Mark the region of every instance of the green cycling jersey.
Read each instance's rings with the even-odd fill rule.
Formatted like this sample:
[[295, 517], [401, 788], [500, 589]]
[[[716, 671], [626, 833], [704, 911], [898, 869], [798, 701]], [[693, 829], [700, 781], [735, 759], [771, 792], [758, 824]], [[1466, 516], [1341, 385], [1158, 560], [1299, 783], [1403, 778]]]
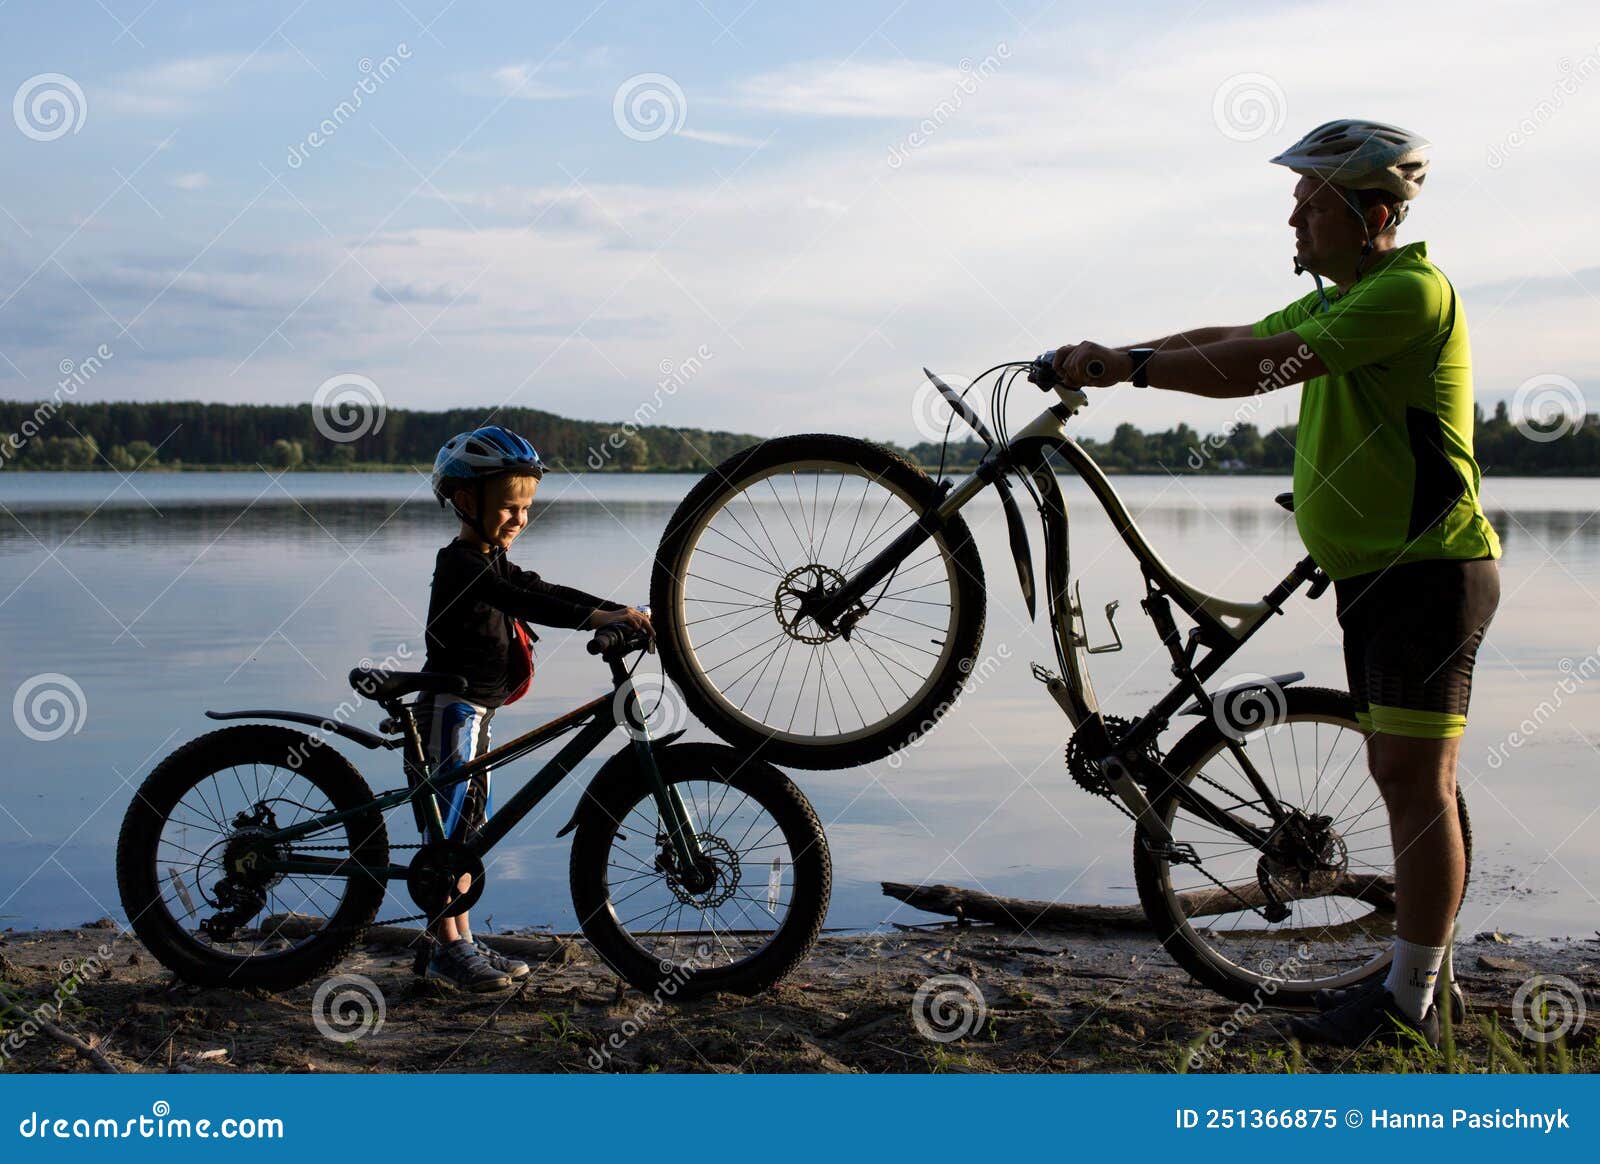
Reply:
[[1335, 581], [1382, 569], [1403, 561], [1499, 558], [1501, 545], [1479, 502], [1480, 471], [1473, 454], [1474, 407], [1468, 332], [1453, 286], [1427, 258], [1426, 244], [1418, 241], [1379, 257], [1374, 269], [1341, 293], [1330, 289], [1328, 306], [1313, 292], [1253, 325], [1253, 335], [1262, 338], [1293, 330], [1329, 370], [1305, 383], [1300, 407], [1294, 467], [1295, 516], [1299, 533], [1313, 559]]

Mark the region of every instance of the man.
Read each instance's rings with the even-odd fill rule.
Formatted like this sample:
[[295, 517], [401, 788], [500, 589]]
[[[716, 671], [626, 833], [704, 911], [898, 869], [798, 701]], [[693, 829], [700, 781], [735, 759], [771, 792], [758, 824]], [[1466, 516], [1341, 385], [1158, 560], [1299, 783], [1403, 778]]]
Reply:
[[1334, 581], [1349, 683], [1368, 737], [1368, 763], [1388, 809], [1395, 860], [1397, 937], [1386, 979], [1318, 998], [1320, 1014], [1293, 1021], [1299, 1038], [1355, 1047], [1375, 1038], [1394, 1040], [1405, 1026], [1436, 1042], [1439, 1027], [1433, 992], [1465, 884], [1465, 856], [1455, 801], [1456, 766], [1476, 651], [1498, 601], [1500, 545], [1477, 500], [1480, 475], [1472, 450], [1474, 415], [1468, 335], [1456, 292], [1419, 242], [1398, 247], [1394, 234], [1426, 179], [1428, 142], [1402, 129], [1374, 122], [1343, 120], [1322, 125], [1272, 161], [1300, 175], [1294, 191], [1295, 270], [1312, 272], [1317, 290], [1251, 326], [1206, 327], [1122, 350], [1086, 342], [1058, 349], [1055, 370], [1070, 385], [1098, 387], [1124, 382], [1218, 398], [1242, 397], [1304, 381], [1296, 440], [1294, 490], [1296, 527], [1315, 561]]

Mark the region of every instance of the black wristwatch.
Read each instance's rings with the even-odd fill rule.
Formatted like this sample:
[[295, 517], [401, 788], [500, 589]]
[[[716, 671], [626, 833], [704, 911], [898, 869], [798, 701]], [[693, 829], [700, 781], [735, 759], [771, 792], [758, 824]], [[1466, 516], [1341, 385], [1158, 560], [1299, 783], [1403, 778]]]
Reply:
[[1156, 349], [1149, 347], [1137, 347], [1129, 349], [1129, 354], [1133, 362], [1130, 381], [1133, 386], [1140, 388], [1148, 388], [1147, 364]]

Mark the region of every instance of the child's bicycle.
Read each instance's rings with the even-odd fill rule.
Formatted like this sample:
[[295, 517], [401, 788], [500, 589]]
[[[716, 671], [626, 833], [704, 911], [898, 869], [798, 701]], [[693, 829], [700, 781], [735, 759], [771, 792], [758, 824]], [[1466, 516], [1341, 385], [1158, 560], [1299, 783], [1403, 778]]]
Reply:
[[[121, 900], [134, 930], [154, 956], [183, 980], [197, 984], [285, 990], [330, 970], [363, 938], [392, 881], [403, 882], [422, 913], [406, 919], [452, 917], [469, 908], [484, 891], [486, 855], [620, 723], [633, 738], [594, 775], [561, 835], [573, 833], [569, 878], [573, 903], [585, 936], [616, 973], [642, 990], [694, 995], [718, 990], [754, 994], [774, 984], [806, 956], [820, 930], [830, 895], [831, 867], [823, 829], [810, 803], [785, 775], [747, 750], [714, 743], [674, 743], [681, 730], [652, 741], [625, 656], [654, 648], [645, 632], [606, 626], [587, 645], [610, 665], [613, 690], [458, 767], [429, 775], [409, 696], [462, 692], [466, 680], [450, 674], [354, 669], [349, 681], [387, 713], [378, 735], [316, 714], [269, 710], [206, 713], [211, 719], [278, 719], [318, 727], [323, 736], [263, 723], [229, 727], [190, 741], [163, 760], [144, 782], [124, 818], [116, 857]], [[499, 770], [568, 731], [576, 734], [469, 841], [445, 840], [438, 798], [486, 767]], [[415, 779], [375, 796], [356, 767], [324, 741], [329, 733], [373, 750], [401, 750]], [[389, 845], [384, 812], [409, 804], [429, 839], [420, 845]], [[405, 863], [394, 862], [392, 849], [414, 849]]]

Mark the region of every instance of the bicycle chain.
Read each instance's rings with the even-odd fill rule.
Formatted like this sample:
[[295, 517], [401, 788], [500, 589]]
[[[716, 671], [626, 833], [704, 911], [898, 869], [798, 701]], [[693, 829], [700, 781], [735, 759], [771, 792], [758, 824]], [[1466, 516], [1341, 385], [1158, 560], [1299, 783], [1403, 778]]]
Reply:
[[[1214, 876], [1199, 862], [1193, 866], [1217, 887], [1236, 899], [1247, 910], [1261, 915], [1263, 920], [1267, 920], [1261, 908], [1252, 906], [1237, 892]], [[1241, 805], [1246, 805], [1232, 791], [1201, 772], [1196, 772], [1195, 777], [1205, 782], [1234, 799]], [[1126, 817], [1138, 826], [1138, 819], [1120, 800], [1107, 794], [1106, 799]]]

